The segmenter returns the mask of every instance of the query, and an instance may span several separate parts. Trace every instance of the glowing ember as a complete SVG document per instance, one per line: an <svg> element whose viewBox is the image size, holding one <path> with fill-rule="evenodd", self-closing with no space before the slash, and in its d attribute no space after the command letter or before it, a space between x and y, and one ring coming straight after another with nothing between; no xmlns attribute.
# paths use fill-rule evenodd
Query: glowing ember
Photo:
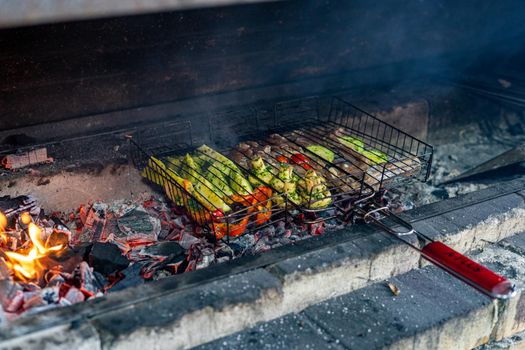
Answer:
<svg viewBox="0 0 525 350"><path fill-rule="evenodd" d="M42 239L42 232L41 228L31 222L31 218L29 214L25 216L22 214L20 219L24 224L26 219L28 223L27 233L30 239L23 244L15 251L6 251L4 252L7 259L6 263L17 279L26 282L39 280L46 267L41 260L52 252L56 252L66 248L62 244L50 247L46 247ZM7 220L4 214L0 213L0 229L3 233L3 241L6 242L10 231L5 232L4 230Z"/></svg>
<svg viewBox="0 0 525 350"><path fill-rule="evenodd" d="M27 212L23 212L20 217L21 222L26 225L28 225L32 220L31 215Z"/></svg>

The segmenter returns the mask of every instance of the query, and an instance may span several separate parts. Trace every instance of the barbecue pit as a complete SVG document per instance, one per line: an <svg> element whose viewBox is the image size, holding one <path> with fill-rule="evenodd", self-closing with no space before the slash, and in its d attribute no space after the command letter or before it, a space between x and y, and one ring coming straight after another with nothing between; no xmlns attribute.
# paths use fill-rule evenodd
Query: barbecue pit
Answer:
<svg viewBox="0 0 525 350"><path fill-rule="evenodd" d="M378 228L412 251L411 260L418 254L491 298L509 299L516 291L512 282L462 255L463 247L444 245L434 231L414 226L403 211L523 176L516 168L505 168L508 173L486 176L471 182L454 178L462 172L521 142L520 82L481 73L494 59L507 58L501 69L512 67L520 54L508 50L520 30L510 30L496 40L487 29L477 42L458 36L445 48L424 40L426 36L443 35L455 20L424 24L422 19L406 25L423 33L412 42L390 47L390 55L385 55L371 32L357 55L348 51L352 45L334 40L348 38L353 43L361 37L345 20L368 10L364 3L349 7L329 2L302 6L294 1L178 11L9 28L1 29L7 79L3 86L5 111L0 132L3 171L0 225L2 229L1 296L6 327L65 312L74 306L86 316L93 305L119 299L128 295L130 305L145 301L128 293L173 283L207 283L223 276L226 269L249 271L250 259L267 262L314 245L319 236L336 237L336 232ZM470 11L466 5L449 4L458 20ZM502 15L517 12L516 4L492 7ZM417 15L428 16L423 5L409 4ZM519 20L512 15L507 23L494 24L500 30ZM394 37L378 28L375 33L395 43ZM479 162L467 150L478 146ZM476 59L490 45L490 57ZM321 15L316 21L305 19L315 12ZM475 19L467 27L479 33ZM393 17L403 23L404 10ZM520 226L516 224L505 235L516 233ZM94 39L77 42L75 35ZM386 7L372 14L383 17ZM280 315L273 309L265 318ZM454 65L454 75L444 68Z"/></svg>

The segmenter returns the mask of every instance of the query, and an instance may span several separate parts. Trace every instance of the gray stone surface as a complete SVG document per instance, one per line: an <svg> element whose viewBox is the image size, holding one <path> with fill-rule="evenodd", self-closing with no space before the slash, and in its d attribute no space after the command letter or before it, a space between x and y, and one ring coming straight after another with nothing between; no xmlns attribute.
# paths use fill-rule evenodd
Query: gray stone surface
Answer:
<svg viewBox="0 0 525 350"><path fill-rule="evenodd" d="M430 348L453 349L471 348L493 340L492 344L479 348L484 350L508 348L521 349L524 344L519 334L525 330L525 298L521 292L525 287L525 254L515 251L525 243L525 232L473 253L472 258L512 280L518 288L518 294L508 301L492 301L456 279L431 266L403 274L388 280L399 288L401 294L394 296L384 281L314 305L295 315L289 315L207 344L201 349L210 349L228 344L230 349L250 348L248 342L259 336L265 348L303 348L304 344L296 341L293 335L280 335L278 344L261 334L261 330L294 331L293 320L302 320L303 327L309 327L310 331L300 330L309 334L323 334L317 341L321 339L328 345L338 344L347 349L405 348L426 349Z"/></svg>
<svg viewBox="0 0 525 350"><path fill-rule="evenodd" d="M456 328L457 343L462 335L466 346L473 346L486 340L492 329L492 315L494 315L494 305L489 299L481 295L462 283L434 267L428 267L388 279L400 289L400 295L394 296L385 282L378 283L309 307L297 315L290 315L213 342L198 349L210 349L227 345L231 348L248 348L258 335L266 348L302 348L303 344L294 335L285 332L294 332L297 320L306 319L310 322L302 322L302 327L309 327L307 334L322 334L317 341L323 339L326 345L339 344L344 348L357 349L373 349L417 344L419 348L435 348L444 346L455 339L445 336L452 328L443 326L448 324ZM462 319L466 323L471 323L476 329L474 336L461 333L470 331L470 327L455 327L458 319ZM264 334L265 330L278 331L278 344Z"/></svg>
<svg viewBox="0 0 525 350"><path fill-rule="evenodd" d="M258 256L219 265L203 270L116 293L84 303L20 319L0 333L0 345L23 344L24 339L37 339L41 342L53 342L57 348L69 348L67 338L61 334L73 334L80 324L93 332L88 340L107 348L181 348L198 345L272 319L307 308L296 321L300 325L288 325L309 339L306 343L314 346L320 338L335 346L376 346L376 339L385 339L393 348L453 345L454 332L459 332L464 347L470 347L492 338L499 339L525 327L525 298L520 294L508 304L488 304L469 288L434 269L410 272L402 277L395 277L421 265L420 255L406 245L367 226L355 227L313 238ZM514 233L525 230L525 210L522 197L515 194L500 194L488 191L490 201L463 208L457 205L444 216L434 216L447 201L404 215L408 220L414 213L414 226L422 232L444 241L463 251L474 248L478 249ZM503 247L509 239L496 248L507 253L490 255L486 249L487 263L502 261L502 265L493 266L509 274L508 266L514 265L519 254ZM401 296L394 298L382 282L366 287L371 284L389 278L401 288ZM417 317L416 310L424 310L430 315L427 322ZM341 295L336 304L318 304ZM366 297L356 293L356 289L367 287ZM325 309L335 312L329 317L320 317ZM253 337L242 337L236 344L240 346ZM274 343L285 344L288 337L282 337ZM314 341L311 332L324 334ZM343 321L347 318L355 323L343 326ZM268 331L277 333L278 325ZM270 336L263 340L272 344ZM409 322L409 315L418 322ZM416 239L412 237L411 242L417 245ZM486 198L477 194L476 199ZM519 268L513 274L519 276ZM329 323L337 318L337 324Z"/></svg>
<svg viewBox="0 0 525 350"><path fill-rule="evenodd" d="M200 350L223 350L235 348L240 349L293 349L344 349L339 343L339 341L330 336L322 329L315 326L310 319L301 314L292 314L281 318L273 322L268 322L252 328L244 332L238 333L234 336L224 338L220 341L212 342L199 347Z"/></svg>

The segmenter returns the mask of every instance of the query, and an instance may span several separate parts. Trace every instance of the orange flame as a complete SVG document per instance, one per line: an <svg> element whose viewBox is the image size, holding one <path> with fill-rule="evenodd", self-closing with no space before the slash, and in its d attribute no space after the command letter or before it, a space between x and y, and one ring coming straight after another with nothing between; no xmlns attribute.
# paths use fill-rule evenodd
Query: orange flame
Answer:
<svg viewBox="0 0 525 350"><path fill-rule="evenodd" d="M20 280L27 282L32 281L36 281L39 279L46 267L42 264L41 259L47 256L52 252L60 251L65 248L62 244L50 247L46 247L41 237L42 230L38 226L31 222L28 224L29 246L16 252L12 251L6 251L5 254L8 259L6 262L8 266L16 277ZM0 226L2 221L2 220L0 215Z"/></svg>

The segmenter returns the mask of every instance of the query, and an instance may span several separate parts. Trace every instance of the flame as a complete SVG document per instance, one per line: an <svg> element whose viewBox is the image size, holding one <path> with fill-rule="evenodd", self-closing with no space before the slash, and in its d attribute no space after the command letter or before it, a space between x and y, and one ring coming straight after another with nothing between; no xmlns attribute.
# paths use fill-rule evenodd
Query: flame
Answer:
<svg viewBox="0 0 525 350"><path fill-rule="evenodd" d="M3 245L7 243L7 236L5 233L5 229L7 225L7 217L1 211L0 213L0 245Z"/></svg>
<svg viewBox="0 0 525 350"><path fill-rule="evenodd" d="M6 251L4 255L8 258L6 262L16 278L26 282L39 280L46 267L42 262L41 259L47 256L52 252L59 251L65 248L62 244L50 247L46 247L41 237L42 229L33 223L31 221L28 226L28 232L29 238L28 247L21 249L18 251ZM2 220L3 213L0 217L0 226L1 224Z"/></svg>

